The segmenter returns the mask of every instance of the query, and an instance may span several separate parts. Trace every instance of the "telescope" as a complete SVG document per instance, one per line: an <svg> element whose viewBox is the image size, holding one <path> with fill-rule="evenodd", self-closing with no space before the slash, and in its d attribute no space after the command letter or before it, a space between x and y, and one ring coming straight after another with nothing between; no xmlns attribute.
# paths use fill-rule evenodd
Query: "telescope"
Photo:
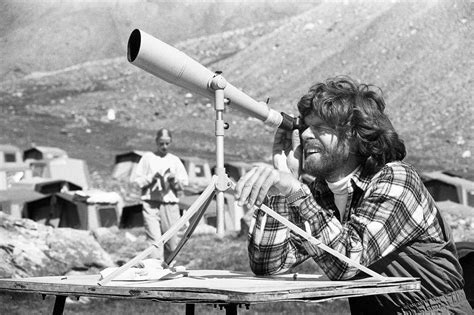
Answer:
<svg viewBox="0 0 474 315"><path fill-rule="evenodd" d="M170 83L194 92L211 99L215 96L214 91L211 86L211 82L216 74L181 51L146 33L139 29L134 29L131 34L128 43L127 60L134 65ZM227 104L252 117L259 119L269 126L282 128L286 130L292 130L298 128L299 123L299 119L288 115L284 113L280 113L270 108L264 102L258 102L226 81L224 92L224 96L228 102Z"/></svg>

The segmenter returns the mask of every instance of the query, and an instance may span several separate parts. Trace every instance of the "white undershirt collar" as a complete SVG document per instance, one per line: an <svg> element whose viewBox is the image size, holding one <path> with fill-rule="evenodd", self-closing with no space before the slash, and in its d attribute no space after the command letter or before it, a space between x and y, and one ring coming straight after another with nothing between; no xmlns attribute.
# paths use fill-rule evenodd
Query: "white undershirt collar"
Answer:
<svg viewBox="0 0 474 315"><path fill-rule="evenodd" d="M352 176L357 172L358 168L355 168L351 173L347 175L343 178L335 182L330 182L326 181L327 185L334 195L334 200L337 207L340 213L340 218L342 222L347 202L348 196L348 185Z"/></svg>

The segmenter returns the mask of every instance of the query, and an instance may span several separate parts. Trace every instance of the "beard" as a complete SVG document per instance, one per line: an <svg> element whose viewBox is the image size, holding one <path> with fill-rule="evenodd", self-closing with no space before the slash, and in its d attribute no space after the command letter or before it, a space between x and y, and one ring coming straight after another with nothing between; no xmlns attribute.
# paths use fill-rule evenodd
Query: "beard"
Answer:
<svg viewBox="0 0 474 315"><path fill-rule="evenodd" d="M341 169L347 161L349 156L347 152L343 146L337 146L333 148L323 147L319 153L315 153L305 157L304 162L304 171L310 175L323 179L327 179L339 169Z"/></svg>

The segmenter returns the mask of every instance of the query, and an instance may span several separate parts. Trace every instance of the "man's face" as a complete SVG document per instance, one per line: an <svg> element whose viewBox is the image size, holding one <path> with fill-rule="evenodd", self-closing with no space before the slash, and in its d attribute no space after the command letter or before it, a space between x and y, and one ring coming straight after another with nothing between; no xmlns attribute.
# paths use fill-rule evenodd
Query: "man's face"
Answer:
<svg viewBox="0 0 474 315"><path fill-rule="evenodd" d="M304 154L304 171L311 175L326 179L333 174L344 165L348 159L349 154L345 145L338 146L339 140L334 130L327 125L324 121L314 114L310 114L303 119L307 127L301 134Z"/></svg>
<svg viewBox="0 0 474 315"><path fill-rule="evenodd" d="M171 143L171 139L170 137L162 136L156 138L157 151L158 155L163 156L164 156L168 153L168 149Z"/></svg>

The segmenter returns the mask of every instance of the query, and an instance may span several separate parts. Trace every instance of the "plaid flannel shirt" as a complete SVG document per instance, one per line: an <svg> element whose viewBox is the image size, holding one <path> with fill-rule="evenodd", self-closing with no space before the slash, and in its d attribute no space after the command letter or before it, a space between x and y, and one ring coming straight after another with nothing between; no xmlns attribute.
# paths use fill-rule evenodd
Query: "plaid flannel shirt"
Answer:
<svg viewBox="0 0 474 315"><path fill-rule="evenodd" d="M414 168L402 162L391 162L374 175L363 177L361 168L351 177L345 215L341 220L332 193L325 182L314 181L309 187L313 195L305 198L298 207L287 205L285 197L277 196L269 198L266 202L268 206L338 252L365 266L369 266L375 261L414 240L443 243L443 233L436 216L438 210L433 200L424 186ZM250 228L248 249L251 268L256 274L263 275L282 273L287 271L310 257L314 259L330 279L337 280L350 279L360 271L296 235L283 225L257 208L254 214L254 221Z"/></svg>

